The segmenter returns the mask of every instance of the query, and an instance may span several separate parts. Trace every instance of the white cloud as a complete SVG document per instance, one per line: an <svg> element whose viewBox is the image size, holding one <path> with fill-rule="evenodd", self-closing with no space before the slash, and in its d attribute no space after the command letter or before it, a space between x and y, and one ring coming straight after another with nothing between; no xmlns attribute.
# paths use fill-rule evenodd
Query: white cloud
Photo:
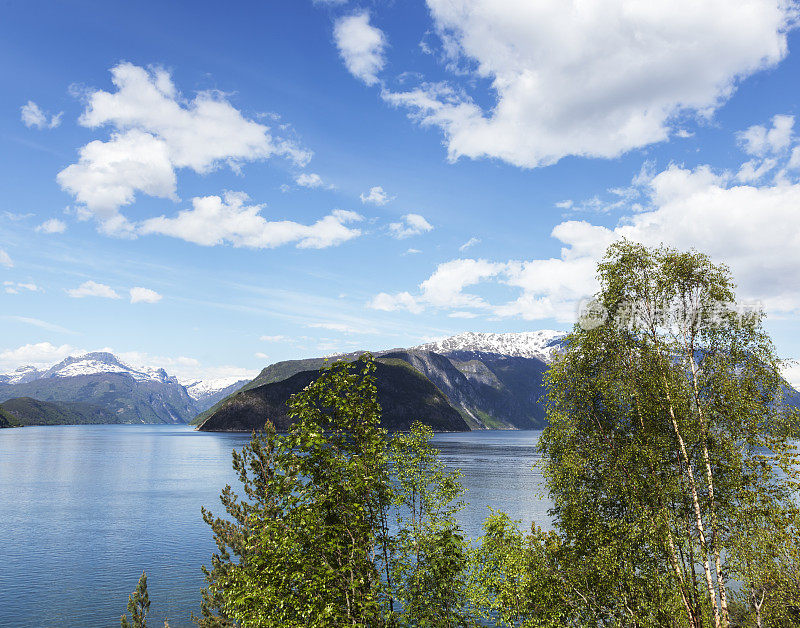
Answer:
<svg viewBox="0 0 800 628"><path fill-rule="evenodd" d="M53 234L62 233L67 229L66 223L56 218L53 218L48 220L36 227L36 231L48 234Z"/></svg>
<svg viewBox="0 0 800 628"><path fill-rule="evenodd" d="M769 158L762 160L754 159L742 164L736 175L737 182L745 183L753 183L758 181L777 166L777 160Z"/></svg>
<svg viewBox="0 0 800 628"><path fill-rule="evenodd" d="M322 179L318 174L314 173L302 173L296 177L295 182L302 187L315 188L322 187L324 183Z"/></svg>
<svg viewBox="0 0 800 628"><path fill-rule="evenodd" d="M500 318L517 317L529 320L552 318L565 322L573 320L577 301L592 295L596 289L596 265L611 242L623 237L650 246L667 245L683 250L694 248L729 266L738 287L737 293L740 299L761 301L771 313L800 313L800 211L800 181L783 178L764 184L743 184L728 172L718 172L706 165L691 169L675 164L644 178L638 174L631 185L640 187L646 206L633 205L614 227L595 225L583 220L568 220L556 225L551 235L563 244L560 257L491 263L480 260L454 260L442 265L421 285L418 293L380 294L373 299L370 306L386 310L407 309L415 313L431 307L463 311L475 310ZM464 294L464 287L487 280L516 291L516 299L490 303L476 295ZM781 142L782 158L775 167L780 169L793 152Z"/></svg>
<svg viewBox="0 0 800 628"><path fill-rule="evenodd" d="M22 290L33 292L43 292L42 288L31 282L24 282L4 281L3 284L6 293L11 294L18 294Z"/></svg>
<svg viewBox="0 0 800 628"><path fill-rule="evenodd" d="M463 252L475 245L481 242L480 238L472 237L459 247L459 251Z"/></svg>
<svg viewBox="0 0 800 628"><path fill-rule="evenodd" d="M390 223L389 228L392 236L398 239L403 239L430 231L434 228L424 217L418 214L411 213L403 216L401 222Z"/></svg>
<svg viewBox="0 0 800 628"><path fill-rule="evenodd" d="M95 140L80 149L78 162L67 167L58 174L58 183L85 207L85 216L96 216L105 232L121 235L132 233L133 227L119 212L120 207L132 203L139 192L152 196L177 200L176 170L187 168L203 175L226 164L237 172L243 163L281 155L302 167L312 155L289 140L271 135L269 127L247 118L229 103L224 94L212 90L199 92L191 101L181 96L167 71L160 68L147 69L122 62L110 70L116 92L98 90L88 93L86 109L78 121L91 129L110 125L112 132L108 141Z"/></svg>
<svg viewBox="0 0 800 628"><path fill-rule="evenodd" d="M132 303L155 303L161 300L163 296L155 291L142 287L134 287L129 290L131 304Z"/></svg>
<svg viewBox="0 0 800 628"><path fill-rule="evenodd" d="M292 340L288 337L283 335L263 335L259 338L261 341L272 342L289 342Z"/></svg>
<svg viewBox="0 0 800 628"><path fill-rule="evenodd" d="M360 230L345 225L362 220L360 214L345 210L333 210L330 214L310 225L306 225L291 221L267 221L260 213L265 207L259 204L247 205L248 197L245 193L227 192L223 198L216 196L197 197L192 200L193 209L182 210L173 219L162 216L146 220L141 224L140 233L150 234L155 233L174 237L205 246L210 246L229 243L237 247L270 248L293 243L298 248L324 248L337 245L360 235Z"/></svg>
<svg viewBox="0 0 800 628"><path fill-rule="evenodd" d="M369 203L379 206L383 206L396 197L390 197L386 194L381 186L375 186L370 188L369 193L363 193L359 196L363 204Z"/></svg>
<svg viewBox="0 0 800 628"><path fill-rule="evenodd" d="M503 273L506 265L502 263L495 263L480 259L459 259L440 264L429 278L420 284L421 294L416 297L407 292L394 294L382 293L375 296L367 305L373 309L391 311L404 309L414 313L422 312L426 306L441 308L485 308L489 305L479 296L463 292L465 288L493 278Z"/></svg>
<svg viewBox="0 0 800 628"><path fill-rule="evenodd" d="M0 351L0 371L11 371L22 366L33 366L37 368L45 368L64 359L70 355L84 352L66 344L56 346L47 341L39 343L22 345L16 348Z"/></svg>
<svg viewBox="0 0 800 628"><path fill-rule="evenodd" d="M380 293L371 299L368 303L368 307L376 310L387 311L407 310L412 313L420 313L424 310L424 306L414 297L408 292L395 293L397 294Z"/></svg>
<svg viewBox="0 0 800 628"><path fill-rule="evenodd" d="M112 288L107 285L95 282L90 280L83 283L77 288L67 290L68 295L73 298L95 297L115 299L119 299L120 295Z"/></svg>
<svg viewBox="0 0 800 628"><path fill-rule="evenodd" d="M742 132L738 133L737 137L743 149L749 154L761 157L778 154L788 149L792 140L794 117L789 115L775 115L772 119L772 127L768 129L761 125L755 125Z"/></svg>
<svg viewBox="0 0 800 628"><path fill-rule="evenodd" d="M740 79L779 63L787 54L786 32L793 26L794 3L766 0L732 3L727 0L682 0L644 3L630 0L578 3L549 0L533 3L526 0L426 0L450 66L491 84L491 107L477 104L487 96L482 93L473 98L451 84L425 83L403 92L382 91L387 103L409 108L411 115L425 125L439 127L445 136L449 159L493 157L521 167L537 167L554 163L568 155L610 158L680 133L673 125L687 113L707 118L733 94Z"/></svg>
<svg viewBox="0 0 800 628"><path fill-rule="evenodd" d="M57 179L62 188L75 196L76 200L84 206L85 211L79 214L80 218L97 217L104 232L117 235L132 234L135 228L119 211L119 207L133 203L137 191L152 196L177 201L177 181L166 143L150 134L137 130L130 130L123 134L114 133L109 141L94 140L81 148L79 161L58 173Z"/></svg>
<svg viewBox="0 0 800 628"><path fill-rule="evenodd" d="M238 380L249 380L257 375L257 371L233 365L207 365L195 358L184 356L173 357L153 355L138 351L118 352L111 348L107 347L100 350L114 353L124 362L136 368L161 368L171 375L175 375L181 383L187 384L202 380L230 380L230 384Z"/></svg>
<svg viewBox="0 0 800 628"><path fill-rule="evenodd" d="M34 101L29 101L20 108L22 121L26 127L31 128L43 129L47 128L52 129L59 126L62 118L63 111L51 116L40 109Z"/></svg>
<svg viewBox="0 0 800 628"><path fill-rule="evenodd" d="M7 268L10 268L14 266L14 263L8 253L4 250L0 248L0 266L3 266Z"/></svg>
<svg viewBox="0 0 800 628"><path fill-rule="evenodd" d="M474 312L464 311L456 311L449 314L448 313L448 317L452 318L463 319L472 319L478 317Z"/></svg>
<svg viewBox="0 0 800 628"><path fill-rule="evenodd" d="M784 378L796 389L800 389L800 363L795 359L784 364L783 373Z"/></svg>
<svg viewBox="0 0 800 628"><path fill-rule="evenodd" d="M340 18L334 24L334 38L340 54L349 72L354 76L368 85L372 85L378 82L377 74L381 71L385 63L384 50L386 46L385 36L381 30L370 25L370 15L365 11L356 14Z"/></svg>
<svg viewBox="0 0 800 628"><path fill-rule="evenodd" d="M422 251L418 249L412 248L408 248L404 254L405 255L409 255L420 254Z"/></svg>
<svg viewBox="0 0 800 628"><path fill-rule="evenodd" d="M263 359L269 359L269 356L266 354L262 352L257 352L253 354L256 358Z"/></svg>

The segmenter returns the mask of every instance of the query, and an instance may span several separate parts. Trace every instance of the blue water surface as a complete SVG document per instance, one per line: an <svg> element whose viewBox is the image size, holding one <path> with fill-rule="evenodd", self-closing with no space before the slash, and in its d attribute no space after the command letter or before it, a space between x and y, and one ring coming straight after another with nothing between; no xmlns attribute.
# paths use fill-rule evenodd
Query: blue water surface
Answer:
<svg viewBox="0 0 800 628"><path fill-rule="evenodd" d="M215 548L210 529L201 519L201 505L223 515L217 496L226 483L238 486L231 465L230 451L247 443L249 435L197 432L186 426L103 425L35 427L0 430L0 626L20 628L75 626L88 628L118 626L128 597L143 570L147 571L151 608L148 625L161 626L165 617L173 628L191 626L190 612L198 612L203 578L199 565L208 563ZM540 498L540 472L530 469L536 460L535 444L540 432L488 432L436 435L434 440L448 466L462 469L467 505L459 518L467 536L478 537L489 506L506 511L528 528L532 521L547 526L547 503Z"/></svg>

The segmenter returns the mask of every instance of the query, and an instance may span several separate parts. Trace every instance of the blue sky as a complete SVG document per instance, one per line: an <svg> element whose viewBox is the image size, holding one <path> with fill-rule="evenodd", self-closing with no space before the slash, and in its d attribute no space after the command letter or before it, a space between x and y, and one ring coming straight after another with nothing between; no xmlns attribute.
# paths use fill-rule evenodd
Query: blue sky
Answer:
<svg viewBox="0 0 800 628"><path fill-rule="evenodd" d="M0 27L0 61L5 79L0 122L2 197L0 201L0 370L54 362L75 351L111 348L133 362L157 365L186 378L252 374L270 362L358 348L405 346L457 332L570 328L578 301L593 292L593 267L608 242L622 235L650 244L695 247L732 266L743 299L762 301L781 356L800 356L797 325L800 308L800 155L795 118L800 90L795 5L768 0L650 3L610 0L590 6L583 3L472 0L373 2L285 0L224 5L208 3L27 2L8 5Z"/></svg>

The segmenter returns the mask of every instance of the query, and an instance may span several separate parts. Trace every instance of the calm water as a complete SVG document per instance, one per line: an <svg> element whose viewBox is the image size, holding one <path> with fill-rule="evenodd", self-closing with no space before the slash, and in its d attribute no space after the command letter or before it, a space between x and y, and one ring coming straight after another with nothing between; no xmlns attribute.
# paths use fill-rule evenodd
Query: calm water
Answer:
<svg viewBox="0 0 800 628"><path fill-rule="evenodd" d="M221 515L218 493L226 483L237 484L230 465L230 451L248 441L248 435L200 433L184 426L44 426L0 430L0 626L20 628L54 626L106 627L119 625L119 618L142 570L147 570L153 626L161 625L165 616L174 628L190 626L189 613L197 610L203 578L199 568L215 549L209 528L201 521L200 507L204 505ZM462 514L462 525L468 536L478 536L489 506L504 510L528 527L532 521L547 525L546 506L536 495L541 476L530 468L537 459L533 448L540 432L476 432L438 435L434 439L448 465L462 469L469 504Z"/></svg>

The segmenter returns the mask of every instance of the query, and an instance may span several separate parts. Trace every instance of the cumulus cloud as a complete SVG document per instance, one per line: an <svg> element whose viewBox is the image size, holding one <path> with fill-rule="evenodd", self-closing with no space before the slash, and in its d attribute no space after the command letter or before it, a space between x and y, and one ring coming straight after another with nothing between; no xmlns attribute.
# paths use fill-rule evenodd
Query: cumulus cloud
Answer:
<svg viewBox="0 0 800 628"><path fill-rule="evenodd" d="M684 113L708 117L734 93L738 80L778 63L787 55L787 32L793 25L794 3L769 0L735 3L724 0L678 0L667 3L612 0L596 3L575 3L552 0L534 3L518 0L498 4L493 0L427 0L449 68L491 84L490 107L483 106L487 93L468 94L458 84L425 82L405 91L382 90L385 101L407 109L421 124L440 128L444 133L449 159L493 157L517 166L530 168L552 164L568 155L609 158L682 133L675 125Z"/></svg>
<svg viewBox="0 0 800 628"><path fill-rule="evenodd" d="M149 133L134 129L123 133L113 133L109 141L95 140L79 149L79 161L58 173L57 179L62 188L71 193L84 208L79 217L84 218L97 217L104 232L117 235L132 234L136 228L119 212L119 207L133 203L136 192L177 201L177 180L166 143Z"/></svg>
<svg viewBox="0 0 800 628"><path fill-rule="evenodd" d="M10 268L14 266L14 262L6 251L0 248L0 266L3 266L7 268Z"/></svg>
<svg viewBox="0 0 800 628"><path fill-rule="evenodd" d="M300 187L315 188L322 187L324 183L322 179L318 174L314 173L302 173L296 177L295 181Z"/></svg>
<svg viewBox="0 0 800 628"><path fill-rule="evenodd" d="M56 218L53 218L48 220L36 227L36 231L48 234L52 234L63 233L67 227L66 223Z"/></svg>
<svg viewBox="0 0 800 628"><path fill-rule="evenodd" d="M489 304L477 295L463 292L465 288L496 277L503 272L506 264L490 262L482 259L459 259L440 264L432 275L420 284L420 294L416 296L403 292L395 294L379 293L368 304L371 308L384 311L407 310L413 313L422 312L426 306L445 308L463 308L467 307L483 309Z"/></svg>
<svg viewBox="0 0 800 628"><path fill-rule="evenodd" d="M21 119L27 128L36 128L41 130L46 128L51 129L58 127L61 122L63 112L53 115L51 115L41 110L37 104L33 101L29 101L20 108L21 114Z"/></svg>
<svg viewBox="0 0 800 628"><path fill-rule="evenodd" d="M389 197L385 192L381 186L375 186L370 188L369 192L360 194L361 203L367 204L367 203L379 206L383 206L395 198L393 197Z"/></svg>
<svg viewBox="0 0 800 628"><path fill-rule="evenodd" d="M62 360L71 355L83 352L67 344L56 346L49 342L42 342L33 344L26 344L21 346L0 351L0 371L10 371L23 366L32 366L42 369Z"/></svg>
<svg viewBox="0 0 800 628"><path fill-rule="evenodd" d="M310 225L289 221L269 221L262 216L263 205L246 203L250 200L245 193L227 192L224 197L216 196L197 197L192 200L193 208L180 211L174 218L162 216L146 220L141 224L140 232L167 235L205 246L210 246L228 243L237 247L270 248L293 243L298 248L324 248L337 245L360 235L361 231L346 225L363 219L358 213L345 210L334 210L330 214Z"/></svg>
<svg viewBox="0 0 800 628"><path fill-rule="evenodd" d="M568 220L557 224L550 235L563 244L559 258L516 260L492 263L482 260L455 260L439 266L428 279L420 284L418 292L381 293L372 300L371 306L377 309L419 312L428 307L465 311L474 310L496 317L517 317L529 320L552 318L565 322L574 320L576 302L596 292L596 265L610 243L623 237L650 246L667 245L683 250L694 248L729 266L737 283L739 298L761 301L773 313L800 313L800 211L800 181L783 178L760 184L744 184L726 171L716 171L708 165L691 168L674 164L648 177L636 176L632 185L640 186L646 205L633 207L611 228L582 220ZM490 302L478 295L464 293L464 287L487 281L515 290L517 297L506 301ZM791 150L782 141L777 143L784 157L778 168L790 160Z"/></svg>
<svg viewBox="0 0 800 628"><path fill-rule="evenodd" d="M418 214L407 214L402 217L402 222L389 223L389 229L392 236L398 239L403 239L430 231L434 228L424 217Z"/></svg>
<svg viewBox="0 0 800 628"><path fill-rule="evenodd" d="M131 304L132 303L156 303L164 297L156 291L142 287L134 287L129 290Z"/></svg>
<svg viewBox="0 0 800 628"><path fill-rule="evenodd" d="M377 74L383 69L385 61L384 52L386 45L386 40L383 32L379 29L370 25L370 15L365 11L356 14L340 18L334 23L334 38L341 57L350 73L368 85L372 85L378 82Z"/></svg>
<svg viewBox="0 0 800 628"><path fill-rule="evenodd" d="M94 297L117 299L121 297L114 289L107 285L95 282L90 280L83 283L77 288L67 290L68 295L73 298Z"/></svg>
<svg viewBox="0 0 800 628"><path fill-rule="evenodd" d="M768 128L762 125L755 125L742 132L738 133L737 137L744 151L749 154L762 157L780 153L789 148L793 133L794 117L790 115L775 115L772 119L772 127Z"/></svg>
<svg viewBox="0 0 800 628"><path fill-rule="evenodd" d="M132 225L118 212L120 208L133 202L137 193L177 200L176 170L187 169L203 174L226 165L236 171L247 162L280 155L301 166L307 163L312 155L289 139L273 136L267 126L247 118L229 102L224 94L213 90L201 91L191 99L184 98L178 91L169 73L160 67L147 69L128 63L121 63L110 70L116 91L94 90L87 95L87 105L78 122L88 128L111 127L109 140L95 140L80 149L78 162L67 167L58 174L58 183L84 206L86 216L95 216L106 232L121 235L133 233Z"/></svg>

